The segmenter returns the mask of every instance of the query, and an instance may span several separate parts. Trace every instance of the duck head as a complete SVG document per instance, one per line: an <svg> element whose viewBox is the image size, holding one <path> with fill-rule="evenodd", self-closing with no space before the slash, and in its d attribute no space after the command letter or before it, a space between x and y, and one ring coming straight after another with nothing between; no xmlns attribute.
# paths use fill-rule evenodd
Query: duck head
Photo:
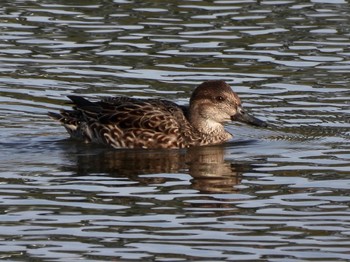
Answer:
<svg viewBox="0 0 350 262"><path fill-rule="evenodd" d="M265 127L268 125L263 121L247 113L242 107L240 98L237 95L225 81L206 81L197 87L194 91L190 99L190 123L200 131L205 132L206 130L223 128L222 124L229 121L237 121L256 126Z"/></svg>

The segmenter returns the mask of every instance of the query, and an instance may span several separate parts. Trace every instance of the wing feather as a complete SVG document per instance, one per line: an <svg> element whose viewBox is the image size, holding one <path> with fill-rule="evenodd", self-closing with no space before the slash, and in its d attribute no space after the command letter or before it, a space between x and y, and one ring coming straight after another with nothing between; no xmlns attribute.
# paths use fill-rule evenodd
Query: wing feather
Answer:
<svg viewBox="0 0 350 262"><path fill-rule="evenodd" d="M172 148L184 147L186 143L183 136L191 127L184 114L183 108L169 101L155 99L143 100L134 98L120 97L106 98L97 102L91 102L84 98L77 96L69 96L73 104L73 110L63 110L60 115L52 113L51 116L62 123L73 137L84 138L84 140L110 145L117 148L124 147L157 148L155 147Z"/></svg>

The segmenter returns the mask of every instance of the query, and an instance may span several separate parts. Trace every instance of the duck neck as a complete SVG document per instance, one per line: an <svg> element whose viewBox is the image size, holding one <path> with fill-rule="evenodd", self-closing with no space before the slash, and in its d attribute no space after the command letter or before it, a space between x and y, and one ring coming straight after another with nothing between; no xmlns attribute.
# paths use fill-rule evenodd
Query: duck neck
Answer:
<svg viewBox="0 0 350 262"><path fill-rule="evenodd" d="M205 138L208 142L213 143L217 143L221 142L226 141L232 138L232 135L225 130L223 125L220 123L214 121L199 114L190 114L189 117L190 122L193 127L199 132L201 137Z"/></svg>

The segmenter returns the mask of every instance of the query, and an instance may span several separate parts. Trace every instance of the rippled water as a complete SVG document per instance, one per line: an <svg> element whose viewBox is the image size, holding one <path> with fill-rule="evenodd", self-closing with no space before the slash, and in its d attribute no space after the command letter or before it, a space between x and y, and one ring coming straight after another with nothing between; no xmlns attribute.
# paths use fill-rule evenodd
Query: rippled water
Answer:
<svg viewBox="0 0 350 262"><path fill-rule="evenodd" d="M211 261L350 261L350 138L349 120L350 80L350 5L344 0L238 1L234 0L200 1L149 1L115 0L36 1L4 0L0 8L0 181L0 260L25 261L188 261L192 260ZM114 150L83 144L69 140L63 128L46 116L46 112L66 106L66 95L76 93L91 97L114 95L131 95L137 97L161 97L184 104L196 85L207 79L222 79L230 83L253 114L270 122L269 129L259 129L230 123L227 128L236 135L234 140L226 145L179 150Z"/></svg>

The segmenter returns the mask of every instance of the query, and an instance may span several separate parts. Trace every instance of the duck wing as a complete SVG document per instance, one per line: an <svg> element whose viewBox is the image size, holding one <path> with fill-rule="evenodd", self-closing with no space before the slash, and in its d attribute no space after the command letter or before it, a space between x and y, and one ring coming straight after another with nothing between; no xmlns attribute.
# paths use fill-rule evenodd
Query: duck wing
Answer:
<svg viewBox="0 0 350 262"><path fill-rule="evenodd" d="M73 110L70 111L66 110L60 112L61 119L51 113L51 117L55 118L61 122L72 136L82 138L86 141L96 142L106 144L116 148L125 147L154 148L173 148L186 147L186 142L183 134L189 131L191 127L181 107L176 104L166 100L162 100L152 99L146 100L124 97L119 97L107 98L97 102L91 102L86 99L79 96L69 96L73 104Z"/></svg>

